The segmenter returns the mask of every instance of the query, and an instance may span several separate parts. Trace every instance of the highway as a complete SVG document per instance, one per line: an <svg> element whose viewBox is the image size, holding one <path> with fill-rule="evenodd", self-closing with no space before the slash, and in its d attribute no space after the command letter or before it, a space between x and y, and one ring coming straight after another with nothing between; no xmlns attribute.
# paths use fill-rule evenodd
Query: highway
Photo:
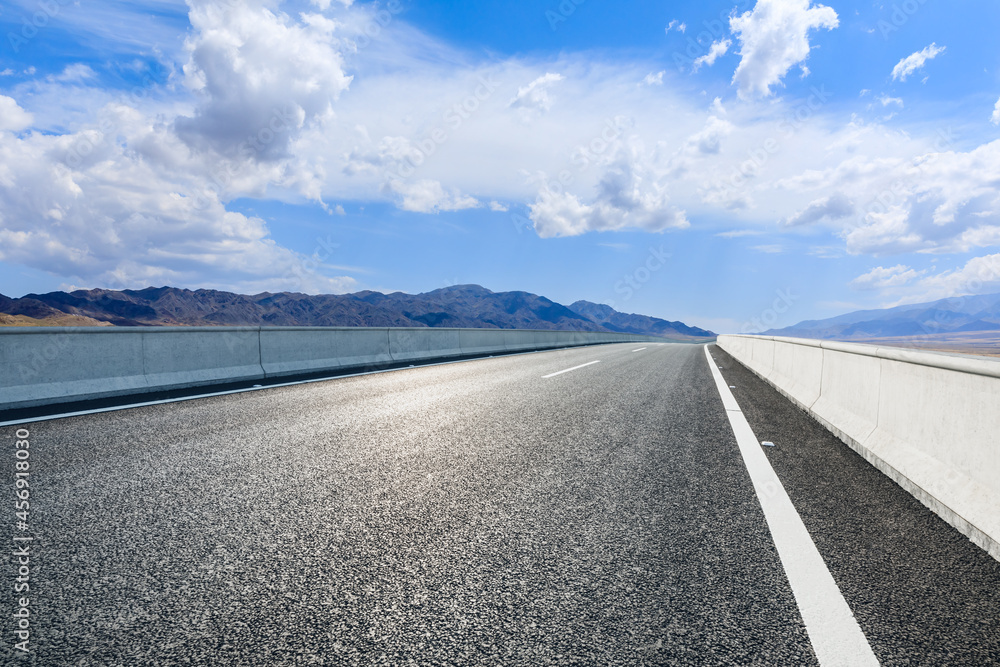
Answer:
<svg viewBox="0 0 1000 667"><path fill-rule="evenodd" d="M31 423L31 653L19 655L9 620L3 638L4 665L813 665L837 630L802 620L803 591L793 589L711 369L715 365L757 438L775 443L763 450L856 623L864 647L883 665L1000 665L1000 565L715 346L641 344L599 346L466 361ZM11 559L2 603L11 618L16 567ZM13 452L16 426L0 427L5 452Z"/></svg>

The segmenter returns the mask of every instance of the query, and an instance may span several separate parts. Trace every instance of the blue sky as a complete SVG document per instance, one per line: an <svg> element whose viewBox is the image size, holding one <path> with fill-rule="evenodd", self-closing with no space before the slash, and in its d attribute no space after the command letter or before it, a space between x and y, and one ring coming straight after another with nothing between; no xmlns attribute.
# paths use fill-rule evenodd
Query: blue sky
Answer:
<svg viewBox="0 0 1000 667"><path fill-rule="evenodd" d="M501 2L200 1L90 2L13 0L0 7L0 288L7 296L69 288L209 287L251 293L266 291L341 292L368 289L419 292L462 283L535 292L564 303L585 299L724 332L783 325L853 310L961 294L1000 292L1000 53L992 45L1000 23L1000 4L985 1L817 2L794 0L605 3L592 0Z"/></svg>

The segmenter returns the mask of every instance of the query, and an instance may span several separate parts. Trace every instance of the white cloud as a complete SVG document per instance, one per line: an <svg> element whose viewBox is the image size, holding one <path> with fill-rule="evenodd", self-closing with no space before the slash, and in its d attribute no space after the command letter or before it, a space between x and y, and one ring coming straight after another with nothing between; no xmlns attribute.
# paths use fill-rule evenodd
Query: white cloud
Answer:
<svg viewBox="0 0 1000 667"><path fill-rule="evenodd" d="M621 154L605 169L597 188L597 193L591 203L583 203L578 196L560 189L557 184L544 186L535 202L529 206L530 217L540 237L574 236L593 231L609 231L625 229L638 229L654 232L688 227L689 223L684 212L671 205L666 189L642 165L642 156L635 151L622 150Z"/></svg>
<svg viewBox="0 0 1000 667"><path fill-rule="evenodd" d="M891 287L900 287L906 285L924 274L904 265L900 264L892 267L885 267L879 266L856 278L850 283L854 289L865 290L881 289Z"/></svg>
<svg viewBox="0 0 1000 667"><path fill-rule="evenodd" d="M21 108L13 98L0 95L0 132L7 131L12 131L16 132L24 129L30 126L33 121L33 116Z"/></svg>
<svg viewBox="0 0 1000 667"><path fill-rule="evenodd" d="M904 101L900 98L896 98L885 95L883 95L878 98L878 102L884 107L886 107L892 104L902 107L904 106Z"/></svg>
<svg viewBox="0 0 1000 667"><path fill-rule="evenodd" d="M61 82L83 82L95 78L96 74L92 68L85 64L81 63L76 63L67 66L60 74L49 77L50 80Z"/></svg>
<svg viewBox="0 0 1000 667"><path fill-rule="evenodd" d="M290 143L306 125L321 125L332 113L332 104L349 85L352 79L344 72L342 55L334 48L333 32L336 24L321 17L303 15L301 24L282 14L276 14L266 7L208 2L193 2L189 16L193 32L185 43L190 58L183 69L186 83L200 100L193 116L180 116L174 122L179 136L195 150L211 150L231 158L241 154L263 162L287 156Z"/></svg>
<svg viewBox="0 0 1000 667"><path fill-rule="evenodd" d="M691 137L689 141L690 146L696 148L699 153L704 154L718 154L721 150L722 139L731 133L735 129L733 124L727 121L714 116L710 116L707 121L705 127L699 132Z"/></svg>
<svg viewBox="0 0 1000 667"><path fill-rule="evenodd" d="M549 72L534 80L527 85L519 88L516 95L509 103L509 107L522 110L528 118L533 113L547 112L551 109L552 101L549 92L552 86L564 80L564 75Z"/></svg>
<svg viewBox="0 0 1000 667"><path fill-rule="evenodd" d="M893 80L906 81L907 77L923 67L927 61L932 59L945 51L946 47L937 47L935 42L920 51L914 53L899 61L892 70L892 76Z"/></svg>
<svg viewBox="0 0 1000 667"><path fill-rule="evenodd" d="M792 67L806 60L811 48L808 39L808 31L819 28L834 29L840 24L837 14L832 8L822 5L811 7L811 0L759 0L753 10L730 18L730 28L740 44L741 60L732 80L738 85L738 93L741 98L748 99L757 95L766 96L770 94L772 86L777 85Z"/></svg>
<svg viewBox="0 0 1000 667"><path fill-rule="evenodd" d="M907 133L876 124L845 123L811 99L775 99L763 104L722 104L671 85L635 85L649 75L649 64L569 54L538 61L491 59L473 60L394 20L369 44L357 37L374 12L369 3L330 3L323 13L291 16L257 5L225 8L195 5L181 91L155 85L141 104L110 103L94 77L75 81L39 80L22 84L0 111L2 121L40 130L37 137L0 133L0 225L5 258L68 276L76 284L144 285L150 282L217 286L261 284L263 289L335 290L352 284L323 268L299 277L299 255L274 243L263 220L226 210L226 203L238 198L270 198L293 203L386 201L406 210L428 213L527 204L538 235L559 236L628 229L656 232L724 218L743 235L773 228L775 219L791 225L822 222L842 238L841 253L950 252L1000 245L1000 197L993 182L1000 171L1000 142L960 153L911 127ZM762 9L757 18L804 35L819 20L803 2L784 23ZM239 149L251 132L258 136L274 119L280 134L248 153ZM787 51L781 41L768 59L745 43L742 61L759 68ZM73 111L51 101L73 95Z"/></svg>
<svg viewBox="0 0 1000 667"><path fill-rule="evenodd" d="M199 196L209 175L200 164L187 161L188 150L162 126L151 125L130 109L108 108L103 119L110 133L90 128L71 135L55 136L35 133L23 138L0 134L0 259L70 278L76 283L121 288L155 285L204 286L244 290L255 288L309 291L343 291L353 285L352 279L328 277L307 263L307 258L275 244L261 219L226 210L215 196Z"/></svg>
<svg viewBox="0 0 1000 667"><path fill-rule="evenodd" d="M670 21L665 30L668 35L673 29L681 33L685 33L687 28L686 24L675 19L675 20Z"/></svg>
<svg viewBox="0 0 1000 667"><path fill-rule="evenodd" d="M998 99L995 105L991 118L991 122L995 125L1000 125L1000 99Z"/></svg>
<svg viewBox="0 0 1000 667"><path fill-rule="evenodd" d="M7 68L1 71L0 72L0 76L10 76L14 75L14 71L10 68Z"/></svg>
<svg viewBox="0 0 1000 667"><path fill-rule="evenodd" d="M496 212L506 212L510 209L505 205L495 200L490 202L489 202L488 206L491 211Z"/></svg>
<svg viewBox="0 0 1000 667"><path fill-rule="evenodd" d="M331 0L310 0L311 3L318 8L323 11L328 10L332 3ZM353 5L354 0L337 0L345 7L349 7Z"/></svg>
<svg viewBox="0 0 1000 667"><path fill-rule="evenodd" d="M812 224L826 219L833 221L845 218L854 213L854 205L852 201L840 192L811 202L808 206L782 222L783 226L799 226Z"/></svg>
<svg viewBox="0 0 1000 667"><path fill-rule="evenodd" d="M928 300L968 294L988 294L1000 291L1000 254L992 254L973 258L960 268L929 276L920 281L921 298Z"/></svg>
<svg viewBox="0 0 1000 667"><path fill-rule="evenodd" d="M663 85L663 78L665 74L665 71L661 71L656 73L650 73L643 79L642 83L646 85Z"/></svg>
<svg viewBox="0 0 1000 667"><path fill-rule="evenodd" d="M454 211L479 207L480 203L475 198L463 195L456 190L446 191L440 182L428 179L414 180L391 180L388 184L388 190L401 197L400 209L423 213L435 213L443 211Z"/></svg>
<svg viewBox="0 0 1000 667"><path fill-rule="evenodd" d="M732 230L715 234L715 236L728 239L762 235L764 233L762 230L754 229L741 229L739 230Z"/></svg>
<svg viewBox="0 0 1000 667"><path fill-rule="evenodd" d="M882 252L906 252L920 249L922 240L920 235L912 229L908 210L902 206L894 206L888 210L869 213L862 225L846 233L847 249L853 254L876 254Z"/></svg>
<svg viewBox="0 0 1000 667"><path fill-rule="evenodd" d="M725 39L712 43L708 53L694 60L693 65L693 70L698 71L702 65L712 66L716 61L720 57L726 53L731 45L731 40Z"/></svg>

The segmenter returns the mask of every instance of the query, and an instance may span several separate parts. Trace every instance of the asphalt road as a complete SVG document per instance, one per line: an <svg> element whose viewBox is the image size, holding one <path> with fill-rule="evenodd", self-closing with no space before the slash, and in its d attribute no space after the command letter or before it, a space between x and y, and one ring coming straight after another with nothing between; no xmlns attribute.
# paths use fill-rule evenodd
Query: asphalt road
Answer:
<svg viewBox="0 0 1000 667"><path fill-rule="evenodd" d="M16 559L9 559L0 605L6 612L1 652L8 665L490 665L817 664L811 645L701 346L630 344L521 355L407 370L29 424L31 467L31 554L30 649L26 657L13 648ZM742 368L715 351L755 432L779 445L767 454L880 660L888 665L1000 663L1000 566ZM15 427L0 429L13 479ZM597 360L601 362L549 378L543 376Z"/></svg>

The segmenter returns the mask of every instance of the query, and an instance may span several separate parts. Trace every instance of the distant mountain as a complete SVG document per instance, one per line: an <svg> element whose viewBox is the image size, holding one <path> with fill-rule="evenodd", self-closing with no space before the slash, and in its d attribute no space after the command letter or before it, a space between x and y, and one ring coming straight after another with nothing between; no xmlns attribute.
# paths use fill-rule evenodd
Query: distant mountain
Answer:
<svg viewBox="0 0 1000 667"><path fill-rule="evenodd" d="M978 331L1000 331L1000 294L948 298L928 303L904 305L887 309L858 311L828 319L804 321L786 328L767 331L767 335L841 340L929 335Z"/></svg>
<svg viewBox="0 0 1000 667"><path fill-rule="evenodd" d="M570 309L601 325L608 330L625 333L668 336L677 334L695 337L711 337L716 334L706 330L686 325L678 321L669 321L642 315L621 313L606 305L581 300L570 305Z"/></svg>
<svg viewBox="0 0 1000 667"><path fill-rule="evenodd" d="M73 317L72 321L123 326L324 326L437 327L614 331L653 335L676 339L710 338L713 332L655 318L619 313L609 307L582 301L567 307L540 296L525 292L494 292L477 285L460 285L415 295L398 292L389 294L368 291L342 295L308 295L297 293L263 293L251 296L213 290L191 290L166 287L118 291L95 289L27 295L17 300L0 295L0 314L20 317L19 322L50 322L57 318Z"/></svg>

